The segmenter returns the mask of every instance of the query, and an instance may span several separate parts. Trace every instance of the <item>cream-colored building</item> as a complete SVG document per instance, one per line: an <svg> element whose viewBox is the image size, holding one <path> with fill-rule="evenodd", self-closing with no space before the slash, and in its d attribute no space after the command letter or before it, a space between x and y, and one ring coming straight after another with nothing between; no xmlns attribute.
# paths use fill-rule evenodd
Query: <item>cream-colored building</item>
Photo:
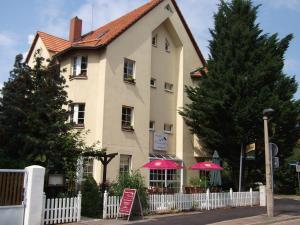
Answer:
<svg viewBox="0 0 300 225"><path fill-rule="evenodd" d="M71 20L69 41L41 32L37 33L26 60L30 66L34 63L34 53L37 49L41 49L42 55L46 58L57 56L67 82L69 99L75 103L70 106L72 113L71 119L76 125L76 129L89 130L86 141L89 145L99 141L101 147L107 149L109 153L118 153L117 157L112 160L108 167L108 181L115 180L119 173L130 170L140 170L150 186L164 186L165 171L151 171L141 168L143 164L151 160L164 158L176 160L185 167L180 171L171 170L166 173L168 186L178 188L187 183L189 177L199 174L186 168L197 162L198 157L205 156L205 154L185 124L183 119L177 112L189 101L184 91L185 85L195 85L198 79L197 73L190 73L204 65L205 61L177 5L175 0L153 0L116 20L84 35L81 34L82 21L76 17ZM101 183L101 163L95 160L85 166L85 173L92 173L97 182Z"/></svg>

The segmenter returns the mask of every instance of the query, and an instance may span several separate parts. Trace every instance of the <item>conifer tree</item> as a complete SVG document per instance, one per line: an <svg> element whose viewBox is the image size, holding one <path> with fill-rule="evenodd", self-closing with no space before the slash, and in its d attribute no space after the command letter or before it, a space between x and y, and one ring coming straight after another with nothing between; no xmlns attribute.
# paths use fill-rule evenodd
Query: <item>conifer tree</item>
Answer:
<svg viewBox="0 0 300 225"><path fill-rule="evenodd" d="M209 43L210 54L207 62L208 72L201 77L198 87L186 87L186 92L191 102L180 111L191 131L199 137L208 151L218 150L220 157L227 162L232 172L233 181L237 185L241 144L245 145L252 142L256 142L256 160L247 162L249 182L263 181L264 167L263 123L262 112L264 108L273 108L275 112L270 121L274 132L271 136L271 140L279 146L279 156L281 161L290 155L295 144L299 137L299 130L296 126L299 113L299 101L294 100L294 95L297 90L297 84L294 77L290 77L283 72L284 60L284 55L292 38L291 34L280 40L277 34L269 35L264 33L256 21L258 6L254 6L250 0L233 0L229 2L221 1L217 12L214 16L214 28L210 30L212 38Z"/></svg>

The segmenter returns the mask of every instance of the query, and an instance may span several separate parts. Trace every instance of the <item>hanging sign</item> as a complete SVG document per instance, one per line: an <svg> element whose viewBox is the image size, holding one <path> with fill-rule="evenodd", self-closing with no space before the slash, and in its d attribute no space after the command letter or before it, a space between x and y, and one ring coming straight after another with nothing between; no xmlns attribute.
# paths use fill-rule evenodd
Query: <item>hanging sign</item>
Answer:
<svg viewBox="0 0 300 225"><path fill-rule="evenodd" d="M154 132L154 150L163 150L163 151L167 150L167 141L168 135L164 133L162 133Z"/></svg>
<svg viewBox="0 0 300 225"><path fill-rule="evenodd" d="M134 209L134 213L143 217L141 203L138 195L136 189L133 189L125 188L123 192L117 217L118 218L120 214L129 216L128 217L128 221L129 220L132 213L132 209Z"/></svg>

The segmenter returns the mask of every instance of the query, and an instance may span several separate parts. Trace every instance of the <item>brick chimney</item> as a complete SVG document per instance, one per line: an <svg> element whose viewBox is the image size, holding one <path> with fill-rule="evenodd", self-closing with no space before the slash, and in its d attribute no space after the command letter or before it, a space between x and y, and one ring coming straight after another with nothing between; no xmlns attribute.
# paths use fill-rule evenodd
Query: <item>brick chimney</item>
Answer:
<svg viewBox="0 0 300 225"><path fill-rule="evenodd" d="M82 25L82 20L80 19L76 16L77 17L72 18L70 22L69 40L69 41L73 42L78 41L81 39Z"/></svg>

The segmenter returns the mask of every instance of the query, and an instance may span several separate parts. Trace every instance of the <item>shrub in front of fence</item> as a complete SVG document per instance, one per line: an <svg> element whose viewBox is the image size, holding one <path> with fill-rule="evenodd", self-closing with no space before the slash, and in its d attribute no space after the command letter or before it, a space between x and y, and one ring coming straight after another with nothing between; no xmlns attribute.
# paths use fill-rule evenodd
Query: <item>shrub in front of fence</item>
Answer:
<svg viewBox="0 0 300 225"><path fill-rule="evenodd" d="M101 199L99 191L99 189L96 182L92 176L88 176L85 180L82 185L82 216L85 216L95 218L100 218L102 213L101 208Z"/></svg>
<svg viewBox="0 0 300 225"><path fill-rule="evenodd" d="M143 208L144 210L148 209L148 196L147 189L145 183L144 177L141 175L139 171L134 171L131 173L125 173L121 175L118 176L117 181L112 183L110 187L110 191L109 191L111 195L120 196L122 196L124 188L128 188L137 189L138 194Z"/></svg>

